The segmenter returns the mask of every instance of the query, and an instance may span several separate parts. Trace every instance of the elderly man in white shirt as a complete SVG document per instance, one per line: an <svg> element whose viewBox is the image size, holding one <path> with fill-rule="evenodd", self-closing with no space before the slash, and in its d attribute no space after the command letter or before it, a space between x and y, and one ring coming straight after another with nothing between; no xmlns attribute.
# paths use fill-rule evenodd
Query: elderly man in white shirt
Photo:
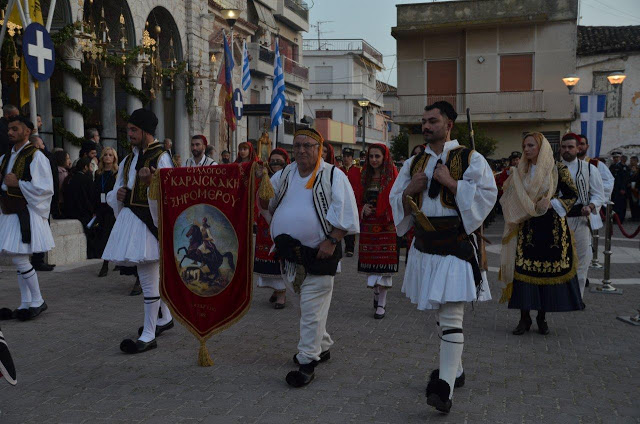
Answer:
<svg viewBox="0 0 640 424"><path fill-rule="evenodd" d="M358 209L353 191L346 175L334 166L324 162L320 155L324 141L321 135L311 128L296 131L293 142L293 149L296 161L285 168L274 187L275 197L269 202L261 201L261 209L268 209L271 214L270 231L280 259L285 261L283 276L288 288L300 293L300 340L294 362L300 365L299 370L288 372L286 382L293 387L303 387L314 379L316 365L329 359L329 349L333 342L326 330L326 323L332 295L334 278L341 253L341 241L345 235L359 233Z"/></svg>

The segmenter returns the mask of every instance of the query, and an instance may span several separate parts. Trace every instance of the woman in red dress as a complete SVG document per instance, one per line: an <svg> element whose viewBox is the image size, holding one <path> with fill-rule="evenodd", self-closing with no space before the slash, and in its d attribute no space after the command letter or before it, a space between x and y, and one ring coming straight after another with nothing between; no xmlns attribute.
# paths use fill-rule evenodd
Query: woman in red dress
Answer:
<svg viewBox="0 0 640 424"><path fill-rule="evenodd" d="M387 290L392 287L392 275L398 272L399 258L396 233L389 198L389 193L398 174L387 147L382 144L374 144L369 147L361 177L355 190L356 199L360 213L360 236L358 266L358 271L368 275L367 286L374 289L374 297L375 319L382 319L385 315Z"/></svg>
<svg viewBox="0 0 640 424"><path fill-rule="evenodd" d="M261 211L257 216L257 230L254 263L254 272L257 276L257 286L261 288L266 288L274 290L268 302L274 303L274 309L282 309L285 307L286 295L286 288L283 280L281 276L280 266L279 262L275 260L274 253L270 253L273 243L271 238L269 225L263 214L268 214L268 211ZM267 169L273 185L275 185L283 169L291 162L286 151L280 148L276 148L270 154Z"/></svg>

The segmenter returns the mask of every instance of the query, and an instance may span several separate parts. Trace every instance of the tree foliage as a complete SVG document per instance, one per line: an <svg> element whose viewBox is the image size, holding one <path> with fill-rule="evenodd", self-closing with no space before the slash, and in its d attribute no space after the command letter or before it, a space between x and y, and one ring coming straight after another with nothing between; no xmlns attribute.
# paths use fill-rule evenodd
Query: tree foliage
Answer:
<svg viewBox="0 0 640 424"><path fill-rule="evenodd" d="M390 152L392 156L393 160L399 161L402 158L407 158L409 149L409 134L405 131L401 131L398 135L392 138Z"/></svg>
<svg viewBox="0 0 640 424"><path fill-rule="evenodd" d="M490 157L494 152L498 141L477 128L474 128L475 150L485 157ZM459 123L454 125L451 136L452 139L457 139L459 143L468 147L472 147L469 135L468 128L466 123Z"/></svg>

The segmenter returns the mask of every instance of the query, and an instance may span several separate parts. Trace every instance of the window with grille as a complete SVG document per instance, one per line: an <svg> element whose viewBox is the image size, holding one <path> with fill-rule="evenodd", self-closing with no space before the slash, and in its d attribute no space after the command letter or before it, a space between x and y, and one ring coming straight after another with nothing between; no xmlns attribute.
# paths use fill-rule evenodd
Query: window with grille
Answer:
<svg viewBox="0 0 640 424"><path fill-rule="evenodd" d="M621 103L622 95L621 97L622 84L615 87L611 85L607 79L608 75L616 71L607 71L603 72L593 71L593 91L596 93L606 93L606 102L605 117L621 117Z"/></svg>

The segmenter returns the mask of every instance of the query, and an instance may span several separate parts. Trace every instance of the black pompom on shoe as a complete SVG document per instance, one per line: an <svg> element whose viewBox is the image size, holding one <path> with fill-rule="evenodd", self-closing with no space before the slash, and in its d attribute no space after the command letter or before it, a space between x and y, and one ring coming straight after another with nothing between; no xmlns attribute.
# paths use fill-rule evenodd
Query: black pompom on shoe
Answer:
<svg viewBox="0 0 640 424"><path fill-rule="evenodd" d="M120 348L122 352L130 354L135 354L144 352L153 349L157 348L157 343L155 339L154 339L149 342L144 342L140 340L134 341L130 339L126 339L121 342Z"/></svg>
<svg viewBox="0 0 640 424"><path fill-rule="evenodd" d="M431 380L428 384L426 390L427 404L435 408L439 411L445 413L449 413L453 403L449 397L451 389L448 383L440 378L436 380Z"/></svg>
<svg viewBox="0 0 640 424"><path fill-rule="evenodd" d="M454 385L454 388L460 388L464 386L465 384L466 379L464 371L464 369L462 373L459 377L456 377ZM428 381L437 380L439 379L439 369L434 369L436 370L433 370Z"/></svg>
<svg viewBox="0 0 640 424"><path fill-rule="evenodd" d="M298 371L292 371L288 373L286 377L286 381L289 385L293 387L298 388L305 386L312 382L315 376L315 372L314 372L317 362L314 362L300 366Z"/></svg>

